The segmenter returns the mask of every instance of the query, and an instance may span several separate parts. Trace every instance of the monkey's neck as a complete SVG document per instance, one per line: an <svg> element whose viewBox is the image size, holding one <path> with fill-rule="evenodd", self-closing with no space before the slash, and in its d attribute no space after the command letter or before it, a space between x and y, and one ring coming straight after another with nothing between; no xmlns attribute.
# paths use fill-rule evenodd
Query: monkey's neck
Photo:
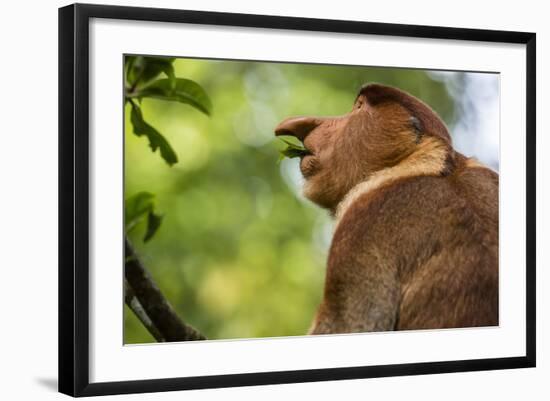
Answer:
<svg viewBox="0 0 550 401"><path fill-rule="evenodd" d="M334 212L335 222L335 229L345 213L356 200L363 195L370 193L382 187L402 179L417 176L433 176L448 175L449 171L449 154L454 151L437 139L433 138L426 138L421 145L418 146L417 150L397 164L375 172L367 177L364 181L358 183L344 196L342 200L336 207Z"/></svg>

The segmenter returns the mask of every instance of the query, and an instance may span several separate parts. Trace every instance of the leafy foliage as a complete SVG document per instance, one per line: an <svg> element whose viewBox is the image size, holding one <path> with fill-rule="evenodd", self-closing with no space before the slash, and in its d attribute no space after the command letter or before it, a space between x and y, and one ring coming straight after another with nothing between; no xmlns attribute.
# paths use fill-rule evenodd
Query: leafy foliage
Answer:
<svg viewBox="0 0 550 401"><path fill-rule="evenodd" d="M172 166L178 162L177 154L167 139L155 128L144 120L141 104L144 98L160 99L167 101L178 102L190 105L208 115L212 113L212 104L205 90L197 83L191 80L182 78L176 78L173 65L174 58L135 56L125 56L125 101L131 105L130 121L133 127L134 134L139 137L145 136L148 140L152 153L159 149L160 155L168 165ZM129 232L146 214L147 218L147 228L143 241L147 242L151 239L161 225L162 217L154 212L153 194L146 192L140 192L125 201L126 232ZM167 78L154 79L161 74L165 74ZM139 100L139 106L134 100Z"/></svg>
<svg viewBox="0 0 550 401"><path fill-rule="evenodd" d="M138 99L141 105L143 98L151 98L178 102L190 105L208 115L212 113L212 104L205 90L197 83L191 80L182 78L176 78L173 65L174 58L147 57L141 56L127 56L125 60L125 99L132 105L131 120L134 127L134 133L138 136L146 136L153 153L158 148L163 159L171 166L178 161L177 155L170 144L158 130L145 121L140 107L131 99ZM162 73L169 78L152 80Z"/></svg>

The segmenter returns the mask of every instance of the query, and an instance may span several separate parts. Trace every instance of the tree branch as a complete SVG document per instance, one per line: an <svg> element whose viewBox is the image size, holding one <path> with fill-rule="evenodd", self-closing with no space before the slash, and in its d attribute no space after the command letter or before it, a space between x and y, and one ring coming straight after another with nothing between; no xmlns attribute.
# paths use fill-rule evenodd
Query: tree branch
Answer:
<svg viewBox="0 0 550 401"><path fill-rule="evenodd" d="M158 342L165 342L165 341L161 334L155 326L143 308L136 296L133 290L126 279L124 284L125 298L125 302L129 308L133 311L140 321L156 340Z"/></svg>
<svg viewBox="0 0 550 401"><path fill-rule="evenodd" d="M144 324L145 326L158 341L157 336L167 342L180 341L203 340L207 338L194 328L181 320L155 283L149 273L139 259L135 251L127 238L125 240L125 277L130 288L142 307L145 314L134 311L140 320L146 316L152 324Z"/></svg>

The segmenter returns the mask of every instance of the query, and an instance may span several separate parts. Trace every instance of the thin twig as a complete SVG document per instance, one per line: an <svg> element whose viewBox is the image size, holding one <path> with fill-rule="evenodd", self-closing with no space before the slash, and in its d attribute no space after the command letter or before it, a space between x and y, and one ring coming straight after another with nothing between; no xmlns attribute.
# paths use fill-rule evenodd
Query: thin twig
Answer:
<svg viewBox="0 0 550 401"><path fill-rule="evenodd" d="M147 314L137 298L133 290L126 280L125 281L124 287L125 293L125 302L128 307L133 311L136 316L149 332L156 340L158 342L165 342L165 341L161 334L155 326Z"/></svg>

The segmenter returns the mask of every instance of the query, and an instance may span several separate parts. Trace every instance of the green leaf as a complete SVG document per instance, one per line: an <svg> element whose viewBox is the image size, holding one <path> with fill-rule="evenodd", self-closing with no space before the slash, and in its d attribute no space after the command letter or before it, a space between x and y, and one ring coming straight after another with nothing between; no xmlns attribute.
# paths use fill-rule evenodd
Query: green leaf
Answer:
<svg viewBox="0 0 550 401"><path fill-rule="evenodd" d="M171 89L174 90L176 87L177 80L176 82L175 72L172 64L171 63L164 66L163 71L167 76L169 80Z"/></svg>
<svg viewBox="0 0 550 401"><path fill-rule="evenodd" d="M154 208L154 195L148 192L139 192L125 200L125 229L128 233L139 221L146 213L150 213Z"/></svg>
<svg viewBox="0 0 550 401"><path fill-rule="evenodd" d="M302 144L298 145L297 145L286 140L282 139L283 142L287 145L284 149L280 151L280 156L279 161L286 157L288 158L292 158L301 157L306 155L310 153L308 152Z"/></svg>
<svg viewBox="0 0 550 401"><path fill-rule="evenodd" d="M147 227L145 235L143 239L144 242L148 242L154 235L160 226L162 221L163 216L155 214L153 211L150 211L147 216Z"/></svg>
<svg viewBox="0 0 550 401"><path fill-rule="evenodd" d="M139 56L127 56L127 62L125 63L127 66L127 82L134 88L138 88L144 86L161 73L164 72L172 82L175 78L173 64L174 58L149 57Z"/></svg>
<svg viewBox="0 0 550 401"><path fill-rule="evenodd" d="M280 140L283 142L283 143L290 146L300 147L304 148L302 143L299 139L294 136L288 135L281 135L276 138Z"/></svg>
<svg viewBox="0 0 550 401"><path fill-rule="evenodd" d="M153 127L144 121L141 110L135 103L131 102L132 109L131 114L131 120L134 132L137 136L141 136L145 135L149 141L149 145L154 153L158 149L160 149L160 156L171 166L178 161L177 155L167 140Z"/></svg>
<svg viewBox="0 0 550 401"><path fill-rule="evenodd" d="M130 82L132 71L133 66L135 62L136 58L135 56L125 56L124 63L125 84L128 88L131 84Z"/></svg>
<svg viewBox="0 0 550 401"><path fill-rule="evenodd" d="M155 213L154 195L146 191L140 192L130 197L125 200L125 230L127 234L130 231L147 215L147 225L145 234L143 240L145 242L149 241L157 231L161 224L163 217L162 215Z"/></svg>
<svg viewBox="0 0 550 401"><path fill-rule="evenodd" d="M191 105L209 116L212 111L212 103L205 90L197 83L189 79L177 78L171 79L160 79L153 82L134 94L128 95L132 97L142 98L146 97L159 99L169 101L176 101Z"/></svg>

